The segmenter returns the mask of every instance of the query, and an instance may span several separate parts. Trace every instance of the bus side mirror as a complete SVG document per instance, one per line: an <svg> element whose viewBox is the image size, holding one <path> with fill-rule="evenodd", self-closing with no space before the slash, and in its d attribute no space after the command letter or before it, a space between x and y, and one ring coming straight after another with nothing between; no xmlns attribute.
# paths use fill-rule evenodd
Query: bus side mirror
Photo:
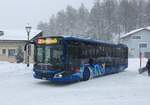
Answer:
<svg viewBox="0 0 150 105"><path fill-rule="evenodd" d="M24 47L24 51L28 50L27 49L27 47L28 43L26 43Z"/></svg>
<svg viewBox="0 0 150 105"><path fill-rule="evenodd" d="M30 42L26 43L24 47L24 51L28 50L27 49L27 46L30 44L36 44L33 42Z"/></svg>

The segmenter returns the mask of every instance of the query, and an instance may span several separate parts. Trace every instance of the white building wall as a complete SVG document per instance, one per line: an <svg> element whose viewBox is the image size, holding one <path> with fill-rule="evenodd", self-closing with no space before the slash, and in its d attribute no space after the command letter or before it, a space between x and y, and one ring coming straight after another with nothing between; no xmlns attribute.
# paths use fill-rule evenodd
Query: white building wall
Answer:
<svg viewBox="0 0 150 105"><path fill-rule="evenodd" d="M142 31L137 32L131 35L130 35L127 37L123 39L122 38L122 43L126 44L128 46L129 50L129 57L139 57L139 52L141 51L144 57L144 53L146 52L150 52L150 31L146 30L142 30ZM139 48L139 44L141 43L146 43L147 44L147 48ZM140 39L133 39L136 37L140 37Z"/></svg>

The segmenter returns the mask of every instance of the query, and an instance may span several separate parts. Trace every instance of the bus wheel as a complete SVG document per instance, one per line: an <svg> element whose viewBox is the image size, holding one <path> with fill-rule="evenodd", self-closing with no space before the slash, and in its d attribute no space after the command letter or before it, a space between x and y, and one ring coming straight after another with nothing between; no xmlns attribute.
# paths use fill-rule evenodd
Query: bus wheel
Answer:
<svg viewBox="0 0 150 105"><path fill-rule="evenodd" d="M90 79L90 70L87 68L85 68L83 74L83 81L86 81Z"/></svg>

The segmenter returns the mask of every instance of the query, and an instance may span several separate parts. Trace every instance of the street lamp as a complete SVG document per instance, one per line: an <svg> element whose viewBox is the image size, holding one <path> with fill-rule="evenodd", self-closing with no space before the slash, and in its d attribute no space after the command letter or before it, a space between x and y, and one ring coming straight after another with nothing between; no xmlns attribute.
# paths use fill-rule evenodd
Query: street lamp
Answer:
<svg viewBox="0 0 150 105"><path fill-rule="evenodd" d="M29 44L29 39L30 41L29 37L32 27L31 28L30 24L27 24L25 27L27 34L27 40ZM27 58L27 67L29 67L29 45L28 43L28 47Z"/></svg>

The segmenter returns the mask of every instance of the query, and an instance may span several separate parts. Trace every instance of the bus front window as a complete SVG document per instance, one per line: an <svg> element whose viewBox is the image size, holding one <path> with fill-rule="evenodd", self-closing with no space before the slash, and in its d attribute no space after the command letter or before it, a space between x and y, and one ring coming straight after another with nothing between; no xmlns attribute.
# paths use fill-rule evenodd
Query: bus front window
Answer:
<svg viewBox="0 0 150 105"><path fill-rule="evenodd" d="M39 63L43 63L44 59L43 55L44 57L44 48L42 47L38 47L37 50L37 57L36 55L37 59L38 64Z"/></svg>
<svg viewBox="0 0 150 105"><path fill-rule="evenodd" d="M58 45L53 45L51 46L37 46L37 60L36 58L37 62L37 63L41 63L48 64L52 66L62 66L62 62L61 58L62 54L62 46Z"/></svg>

